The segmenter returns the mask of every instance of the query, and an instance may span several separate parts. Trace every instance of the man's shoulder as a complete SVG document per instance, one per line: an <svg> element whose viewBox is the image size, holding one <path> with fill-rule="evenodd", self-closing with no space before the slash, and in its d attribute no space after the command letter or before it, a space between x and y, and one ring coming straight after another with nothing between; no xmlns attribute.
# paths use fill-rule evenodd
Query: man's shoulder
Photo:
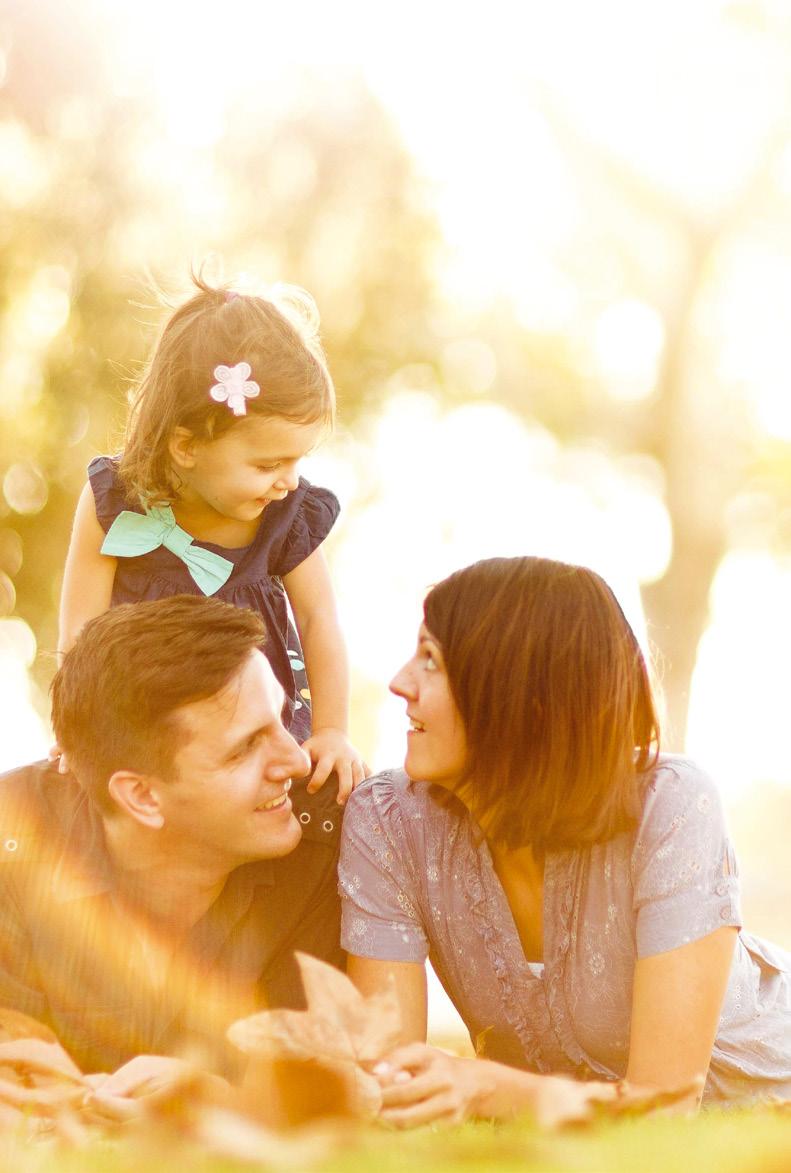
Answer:
<svg viewBox="0 0 791 1173"><path fill-rule="evenodd" d="M56 766L44 760L18 767L0 775L0 863L17 863L38 858L44 853L49 854L71 824L78 806L84 801L84 794L74 778L58 774Z"/></svg>
<svg viewBox="0 0 791 1173"><path fill-rule="evenodd" d="M307 854L310 850L310 845L318 843L337 853L344 810L337 802L338 780L333 773L315 794L307 793L307 779L295 781L291 791L291 799L293 812L302 829L302 839L295 849L296 853Z"/></svg>

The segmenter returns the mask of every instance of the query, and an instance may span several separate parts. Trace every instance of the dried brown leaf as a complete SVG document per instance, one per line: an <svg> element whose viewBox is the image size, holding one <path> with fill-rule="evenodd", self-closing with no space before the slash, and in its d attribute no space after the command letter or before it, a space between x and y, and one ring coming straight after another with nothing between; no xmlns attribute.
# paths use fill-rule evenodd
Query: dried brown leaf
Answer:
<svg viewBox="0 0 791 1173"><path fill-rule="evenodd" d="M685 1106L692 1111L697 1106L704 1083L703 1078L699 1077L672 1089L654 1089L641 1087L624 1081L617 1084L618 1094L617 1098L603 1106L603 1113L608 1116L629 1116L644 1115L663 1110Z"/></svg>
<svg viewBox="0 0 791 1173"><path fill-rule="evenodd" d="M400 1041L400 1013L393 982L386 991L365 999L347 977L331 966L305 954L297 953L308 1006L305 1011L281 1010L265 1011L234 1023L227 1032L229 1040L252 1058L279 1065L277 1076L253 1064L245 1091L250 1097L258 1090L265 1098L277 1100L282 1116L290 1122L331 1114L369 1117L377 1113L382 1103L379 1083L366 1069ZM327 1084L331 1099L316 1093L316 1075ZM283 1067L284 1061L292 1063L292 1068Z"/></svg>
<svg viewBox="0 0 791 1173"><path fill-rule="evenodd" d="M305 1060L321 1060L330 1063L347 1062L371 1064L396 1045L400 1037L400 1013L393 983L382 993L364 998L349 979L333 967L306 954L297 953L307 1000L306 1011L278 1010L265 1011L233 1023L228 1032L229 1040L246 1054L271 1058L287 1057Z"/></svg>
<svg viewBox="0 0 791 1173"><path fill-rule="evenodd" d="M332 1133L306 1135L304 1131L295 1137L286 1137L271 1131L252 1120L228 1109L209 1107L200 1113L191 1138L214 1156L260 1165L271 1165L279 1169L295 1169L303 1173L305 1169L326 1160L331 1154L337 1143Z"/></svg>
<svg viewBox="0 0 791 1173"><path fill-rule="evenodd" d="M351 1039L347 1031L335 1022L327 1021L309 1011L274 1010L264 1011L233 1023L226 1034L229 1040L245 1054L265 1058L288 1057L303 1060L324 1059L328 1061L355 1062L355 1055Z"/></svg>
<svg viewBox="0 0 791 1173"><path fill-rule="evenodd" d="M626 1082L579 1081L547 1076L536 1085L536 1095L532 1110L539 1127L550 1130L570 1125L579 1126L589 1125L602 1117L639 1116L681 1105L688 1102L690 1106L695 1104L701 1088L701 1080L694 1080L677 1088L661 1090L641 1088Z"/></svg>
<svg viewBox="0 0 791 1173"><path fill-rule="evenodd" d="M347 976L326 963L299 951L296 956L299 965L310 1013L318 1015L325 1021L333 1021L348 1034L357 1062L374 1063L400 1042L401 1017L393 979L383 992L364 998Z"/></svg>

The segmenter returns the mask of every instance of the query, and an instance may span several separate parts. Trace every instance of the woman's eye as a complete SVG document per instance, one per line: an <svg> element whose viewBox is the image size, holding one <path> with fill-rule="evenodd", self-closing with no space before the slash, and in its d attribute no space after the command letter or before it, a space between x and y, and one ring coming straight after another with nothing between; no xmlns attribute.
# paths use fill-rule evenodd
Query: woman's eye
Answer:
<svg viewBox="0 0 791 1173"><path fill-rule="evenodd" d="M436 670L438 666L436 661L431 653L426 653L425 655L424 664L427 670L432 671Z"/></svg>
<svg viewBox="0 0 791 1173"><path fill-rule="evenodd" d="M267 472L265 473L276 471L279 466L278 464L266 465L263 464L258 466L258 471Z"/></svg>

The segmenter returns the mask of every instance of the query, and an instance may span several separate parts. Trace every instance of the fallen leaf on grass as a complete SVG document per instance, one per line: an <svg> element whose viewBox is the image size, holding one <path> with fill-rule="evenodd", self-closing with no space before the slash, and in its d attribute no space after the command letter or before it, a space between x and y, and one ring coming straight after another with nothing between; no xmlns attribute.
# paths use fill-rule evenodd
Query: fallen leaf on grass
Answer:
<svg viewBox="0 0 791 1173"><path fill-rule="evenodd" d="M644 1115L686 1105L688 1110L694 1111L698 1105L705 1081L702 1077L696 1077L685 1084L669 1089L651 1089L632 1084L625 1080L617 1083L618 1097L610 1104L604 1105L604 1114L614 1116L633 1116Z"/></svg>
<svg viewBox="0 0 791 1173"><path fill-rule="evenodd" d="M283 1010L265 1011L233 1023L227 1033L230 1042L254 1059L282 1065L273 1081L284 1115L292 1122L301 1102L303 1106L302 1120L328 1114L328 1099L332 1099L332 1114L368 1117L376 1115L382 1103L379 1082L365 1069L399 1043L401 1026L400 1013L393 983L382 993L365 998L345 975L326 963L305 954L296 953L308 1004L305 1011ZM318 1080L333 1080L334 1092L320 1107L308 1088ZM254 1064L248 1082L248 1091L257 1077Z"/></svg>
<svg viewBox="0 0 791 1173"><path fill-rule="evenodd" d="M699 1078L677 1088L660 1090L641 1088L626 1082L576 1081L564 1077L544 1076L537 1085L532 1111L536 1123L543 1129L551 1130L567 1126L585 1126L603 1118L645 1115L677 1106L688 1100L690 1107L696 1103L703 1083Z"/></svg>
<svg viewBox="0 0 791 1173"><path fill-rule="evenodd" d="M177 1138L187 1140L212 1156L250 1163L302 1170L328 1157L339 1145L339 1135L336 1131L308 1132L302 1130L298 1134L287 1137L264 1126L245 1112L243 1095L239 1089L228 1087L223 1090L195 1073L170 1086L166 1092L146 1102L144 1122L138 1121L138 1127L144 1128L148 1142L152 1139L151 1126L161 1129L158 1140L165 1145Z"/></svg>

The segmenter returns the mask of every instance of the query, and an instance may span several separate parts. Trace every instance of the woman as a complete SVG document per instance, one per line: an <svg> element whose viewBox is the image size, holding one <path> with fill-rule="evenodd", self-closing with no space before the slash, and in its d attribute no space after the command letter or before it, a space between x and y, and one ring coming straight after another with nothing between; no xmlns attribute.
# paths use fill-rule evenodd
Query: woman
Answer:
<svg viewBox="0 0 791 1173"><path fill-rule="evenodd" d="M428 593L416 652L390 685L406 703L410 724L405 768L370 779L349 799L340 872L350 976L366 994L394 979L402 1009L404 1044L426 1039L425 957L429 958L470 1031L478 1054L499 1063L452 1059L423 1046L406 1046L381 1068L389 1119L405 1125L444 1116L505 1115L533 1105L540 1072L666 1088L704 1081L705 1102L791 1098L791 956L741 931L737 871L716 788L689 759L658 754L658 726L646 665L634 635L608 586L591 570L533 557L482 561L449 577Z"/></svg>

